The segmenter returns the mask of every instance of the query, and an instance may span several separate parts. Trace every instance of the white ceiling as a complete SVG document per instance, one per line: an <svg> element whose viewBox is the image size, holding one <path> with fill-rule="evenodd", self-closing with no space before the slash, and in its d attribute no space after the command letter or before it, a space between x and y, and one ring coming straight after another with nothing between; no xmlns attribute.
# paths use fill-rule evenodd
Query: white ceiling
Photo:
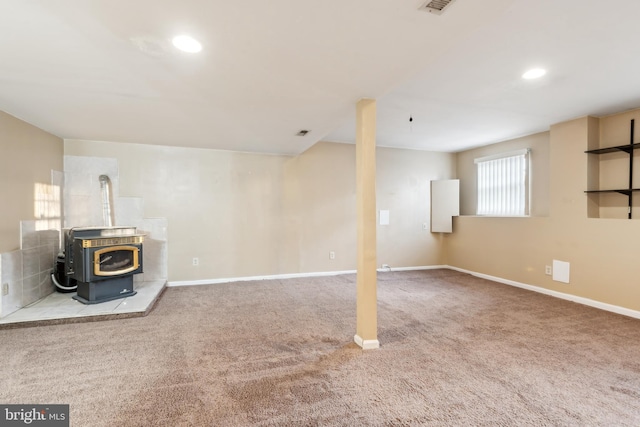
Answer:
<svg viewBox="0 0 640 427"><path fill-rule="evenodd" d="M0 0L0 109L63 138L98 140L290 154L300 153L319 140L354 142L355 103L362 97L377 98L378 116L377 144L383 146L442 151L455 151L546 130L551 124L588 114L604 115L640 106L640 0L545 0L455 0L441 17L418 10L425 0L270 0ZM200 54L184 54L171 47L171 37L186 32L200 40L204 48ZM537 81L524 81L519 76L533 66L545 66L549 74ZM312 130L306 137L295 136L300 129Z"/></svg>

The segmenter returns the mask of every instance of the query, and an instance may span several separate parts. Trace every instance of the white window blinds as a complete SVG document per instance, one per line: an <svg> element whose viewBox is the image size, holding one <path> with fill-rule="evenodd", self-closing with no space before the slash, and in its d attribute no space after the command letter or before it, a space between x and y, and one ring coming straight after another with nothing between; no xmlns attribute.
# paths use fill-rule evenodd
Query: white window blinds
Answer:
<svg viewBox="0 0 640 427"><path fill-rule="evenodd" d="M510 216L523 216L529 214L529 149L475 159L477 170L477 197L477 215Z"/></svg>

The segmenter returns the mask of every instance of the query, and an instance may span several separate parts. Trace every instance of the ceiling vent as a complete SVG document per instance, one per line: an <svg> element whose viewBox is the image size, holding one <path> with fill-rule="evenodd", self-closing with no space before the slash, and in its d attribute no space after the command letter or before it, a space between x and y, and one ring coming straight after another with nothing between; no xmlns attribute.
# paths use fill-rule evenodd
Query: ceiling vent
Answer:
<svg viewBox="0 0 640 427"><path fill-rule="evenodd" d="M444 11L454 0L429 0L419 8L422 10L439 15L443 13Z"/></svg>

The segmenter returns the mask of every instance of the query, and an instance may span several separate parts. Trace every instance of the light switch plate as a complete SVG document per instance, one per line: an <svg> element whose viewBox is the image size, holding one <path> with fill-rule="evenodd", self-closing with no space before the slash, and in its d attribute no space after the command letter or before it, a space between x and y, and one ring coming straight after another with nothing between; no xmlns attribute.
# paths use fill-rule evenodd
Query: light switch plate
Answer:
<svg viewBox="0 0 640 427"><path fill-rule="evenodd" d="M389 210L380 210L379 213L379 221L380 225L389 225L390 222L389 217Z"/></svg>

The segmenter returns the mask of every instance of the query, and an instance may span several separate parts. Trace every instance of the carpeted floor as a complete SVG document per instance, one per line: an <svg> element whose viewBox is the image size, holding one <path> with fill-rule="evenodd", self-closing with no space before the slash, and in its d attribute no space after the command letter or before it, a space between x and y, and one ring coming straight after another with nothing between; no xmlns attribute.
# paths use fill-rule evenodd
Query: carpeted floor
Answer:
<svg viewBox="0 0 640 427"><path fill-rule="evenodd" d="M148 317L89 323L0 330L0 403L70 403L72 426L481 426L635 426L640 425L640 321L451 271L450 270L379 273L379 349L364 352L352 343L355 328L355 275L238 283L168 289Z"/></svg>

